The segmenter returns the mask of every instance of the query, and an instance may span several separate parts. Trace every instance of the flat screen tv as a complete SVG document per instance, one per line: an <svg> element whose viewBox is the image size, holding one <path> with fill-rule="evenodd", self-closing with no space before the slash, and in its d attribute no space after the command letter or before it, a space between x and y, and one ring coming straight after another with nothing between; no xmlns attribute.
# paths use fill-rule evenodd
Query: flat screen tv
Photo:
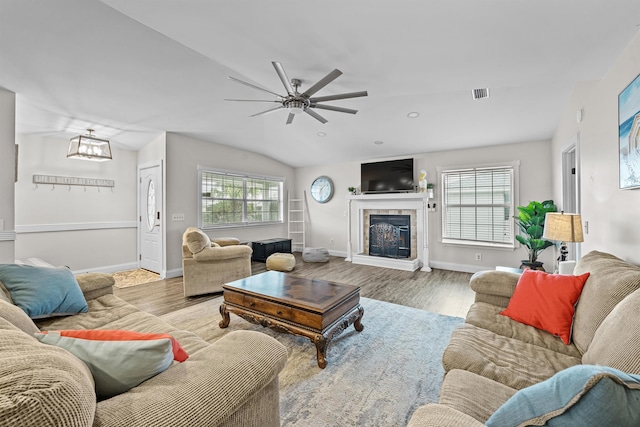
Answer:
<svg viewBox="0 0 640 427"><path fill-rule="evenodd" d="M415 190L414 183L414 165L413 158L408 159L385 161L361 164L361 193L387 193L410 192Z"/></svg>

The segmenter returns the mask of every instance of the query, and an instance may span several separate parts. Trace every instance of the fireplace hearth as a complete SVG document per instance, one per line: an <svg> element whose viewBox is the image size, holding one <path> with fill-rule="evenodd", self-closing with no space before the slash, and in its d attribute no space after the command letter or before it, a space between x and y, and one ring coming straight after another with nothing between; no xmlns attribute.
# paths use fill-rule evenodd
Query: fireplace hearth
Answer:
<svg viewBox="0 0 640 427"><path fill-rule="evenodd" d="M411 217L408 215L370 215L369 238L369 256L376 256L394 258L411 258Z"/></svg>

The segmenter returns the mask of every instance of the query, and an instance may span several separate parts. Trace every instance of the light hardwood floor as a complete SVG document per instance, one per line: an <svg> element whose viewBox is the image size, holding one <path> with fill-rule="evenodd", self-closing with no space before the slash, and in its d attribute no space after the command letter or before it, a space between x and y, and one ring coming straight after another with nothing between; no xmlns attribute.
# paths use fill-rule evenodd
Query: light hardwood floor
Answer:
<svg viewBox="0 0 640 427"><path fill-rule="evenodd" d="M474 293L469 287L469 279L472 274L435 269L431 272L408 272L368 266L355 265L339 257L332 257L328 263L306 263L302 261L300 254L296 253L296 268L291 274L309 278L315 278L361 286L361 296L426 310L450 316L464 317L473 301ZM182 277L178 277L122 289L114 288L114 293L118 296L146 311L156 315L160 315L193 305L221 295L217 294L186 298L183 296ZM264 263L252 262L252 274L257 274L267 270Z"/></svg>

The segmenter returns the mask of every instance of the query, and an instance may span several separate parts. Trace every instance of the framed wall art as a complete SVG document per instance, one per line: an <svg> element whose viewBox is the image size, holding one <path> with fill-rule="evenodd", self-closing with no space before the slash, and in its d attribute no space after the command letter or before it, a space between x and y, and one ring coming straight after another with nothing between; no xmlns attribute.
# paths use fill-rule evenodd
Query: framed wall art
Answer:
<svg viewBox="0 0 640 427"><path fill-rule="evenodd" d="M627 189L640 188L640 74L618 95L619 137L619 189Z"/></svg>

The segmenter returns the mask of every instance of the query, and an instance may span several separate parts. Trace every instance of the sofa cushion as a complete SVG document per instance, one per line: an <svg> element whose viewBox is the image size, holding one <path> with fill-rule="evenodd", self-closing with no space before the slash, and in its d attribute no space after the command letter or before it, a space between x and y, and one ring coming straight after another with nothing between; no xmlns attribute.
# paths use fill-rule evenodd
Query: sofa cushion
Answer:
<svg viewBox="0 0 640 427"><path fill-rule="evenodd" d="M36 333L35 337L42 342L66 349L85 363L91 371L95 384L96 394L99 399L106 399L124 392L165 370L170 366L175 357L174 349L179 354L178 358L181 362L188 357L172 337L166 334L143 334L130 331L113 331L109 330L89 331L53 331Z"/></svg>
<svg viewBox="0 0 640 427"><path fill-rule="evenodd" d="M18 307L10 303L0 299L0 317L6 320L27 334L31 335L39 331L38 327L34 323L32 319L28 317L24 311Z"/></svg>
<svg viewBox="0 0 640 427"><path fill-rule="evenodd" d="M589 348L583 355L583 363L590 364L606 365L633 374L640 374L640 290L634 292L619 303L605 319L596 332Z"/></svg>
<svg viewBox="0 0 640 427"><path fill-rule="evenodd" d="M479 375L464 370L454 369L446 374L440 392L439 403L451 407L468 415L483 423L502 405L517 392L517 390ZM482 389L482 393L477 392Z"/></svg>
<svg viewBox="0 0 640 427"><path fill-rule="evenodd" d="M602 322L619 302L629 294L640 288L640 267L632 265L610 254L592 251L579 260L574 270L574 274L579 275L587 272L591 273L584 287L576 309L573 332L573 340L578 349L583 353L587 351L596 331Z"/></svg>
<svg viewBox="0 0 640 427"><path fill-rule="evenodd" d="M211 246L211 241L208 235L199 229L194 227L190 227L183 233L183 242L193 254L195 254L201 251L205 248Z"/></svg>
<svg viewBox="0 0 640 427"><path fill-rule="evenodd" d="M463 369L499 382L515 389L521 389L547 379L562 370L581 363L581 359L563 354L541 347L498 335L490 331L468 324L462 324L453 331L450 341L444 352L442 361L444 369L448 372L453 369Z"/></svg>
<svg viewBox="0 0 640 427"><path fill-rule="evenodd" d="M22 426L27 427L58 426L81 427L92 426L96 407L96 397L91 373L83 363L63 349L41 344L31 336L26 334L4 319L0 319L0 394L0 423L4 426Z"/></svg>
<svg viewBox="0 0 640 427"><path fill-rule="evenodd" d="M574 307L577 302L589 273L578 276L549 274L541 271L525 270L520 278L508 305L508 307L500 313L512 319L548 332L561 338L564 343L568 345L571 340L572 325L575 311Z"/></svg>
<svg viewBox="0 0 640 427"><path fill-rule="evenodd" d="M34 319L53 316L62 316L86 312L89 308L76 279L70 270L65 267L39 267L27 265L11 264L0 264L0 279L10 293L13 303L25 311L29 317Z"/></svg>
<svg viewBox="0 0 640 427"><path fill-rule="evenodd" d="M640 376L633 376L609 367L586 365L581 365L563 370L548 380L519 391L492 415L486 423L487 427L497 427L525 425L543 425L551 427L578 426L636 426L640 424Z"/></svg>
<svg viewBox="0 0 640 427"><path fill-rule="evenodd" d="M568 345L564 344L561 340L547 332L525 324L516 321L506 316L501 315L502 307L482 302L475 302L470 308L465 319L465 322L490 331L508 338L512 338L527 343L531 344L574 357L580 358L583 356L573 343Z"/></svg>

